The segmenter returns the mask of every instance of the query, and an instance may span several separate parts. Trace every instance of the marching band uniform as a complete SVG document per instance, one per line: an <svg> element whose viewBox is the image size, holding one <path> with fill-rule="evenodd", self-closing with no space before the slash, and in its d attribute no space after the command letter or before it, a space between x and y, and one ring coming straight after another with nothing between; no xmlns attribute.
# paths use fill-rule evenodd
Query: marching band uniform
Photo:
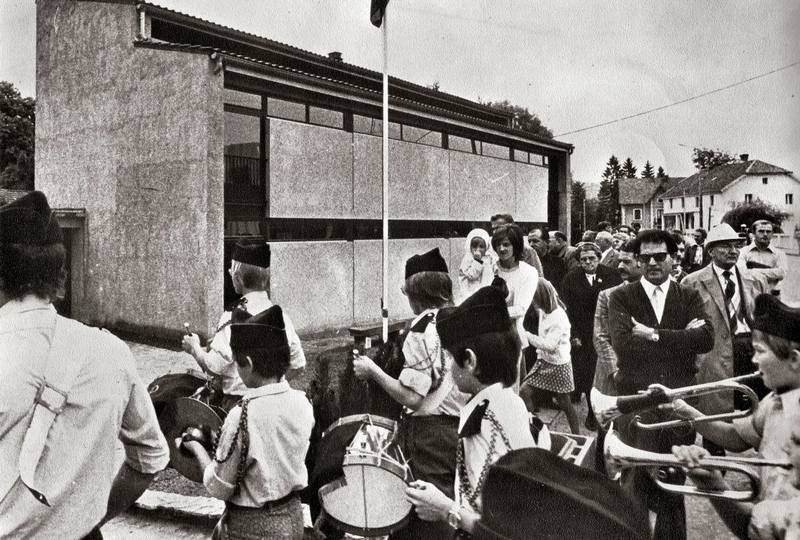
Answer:
<svg viewBox="0 0 800 540"><path fill-rule="evenodd" d="M314 421L312 406L303 392L291 388L284 377L277 382L246 389L241 402L230 411L223 424L213 459L205 468L203 481L210 495L226 501L226 511L217 529L234 538L302 538L303 520L299 492L308 484L308 473L304 462ZM279 306L274 307L248 320L248 324L231 324L231 345L235 348L287 349L287 341L283 326L284 319Z"/></svg>

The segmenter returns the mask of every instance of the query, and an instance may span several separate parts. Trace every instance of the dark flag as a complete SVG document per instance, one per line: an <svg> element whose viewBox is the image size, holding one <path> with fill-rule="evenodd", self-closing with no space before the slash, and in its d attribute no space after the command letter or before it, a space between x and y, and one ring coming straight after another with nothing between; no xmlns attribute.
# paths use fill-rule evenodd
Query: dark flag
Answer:
<svg viewBox="0 0 800 540"><path fill-rule="evenodd" d="M377 27L381 26L385 12L385 10L389 0L371 0L370 15L370 20L373 25Z"/></svg>

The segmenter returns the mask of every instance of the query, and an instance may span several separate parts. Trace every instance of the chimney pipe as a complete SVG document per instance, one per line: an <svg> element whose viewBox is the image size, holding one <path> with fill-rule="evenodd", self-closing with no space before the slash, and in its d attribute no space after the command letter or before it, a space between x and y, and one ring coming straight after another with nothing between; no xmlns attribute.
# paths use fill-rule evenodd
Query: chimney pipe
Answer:
<svg viewBox="0 0 800 540"><path fill-rule="evenodd" d="M740 156L740 160L743 162L745 162L749 160L749 154L741 154Z"/></svg>
<svg viewBox="0 0 800 540"><path fill-rule="evenodd" d="M328 58L332 60L337 62L341 62L343 61L342 57L342 53L338 51L328 52Z"/></svg>

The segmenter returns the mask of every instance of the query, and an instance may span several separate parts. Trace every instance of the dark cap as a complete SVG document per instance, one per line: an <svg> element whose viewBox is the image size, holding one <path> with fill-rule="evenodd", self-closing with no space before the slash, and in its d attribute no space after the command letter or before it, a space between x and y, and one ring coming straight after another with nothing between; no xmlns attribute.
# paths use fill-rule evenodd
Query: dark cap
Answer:
<svg viewBox="0 0 800 540"><path fill-rule="evenodd" d="M406 261L405 272L405 280L417 273L426 271L431 272L441 272L448 273L448 268L444 259L441 255L438 247L420 255L414 255Z"/></svg>
<svg viewBox="0 0 800 540"><path fill-rule="evenodd" d="M800 341L800 308L796 308L790 307L783 303L775 296L768 294L760 294L755 300L755 308L753 318L753 328L768 334L785 338L792 341Z"/></svg>
<svg viewBox="0 0 800 540"><path fill-rule="evenodd" d="M269 268L271 255L269 245L262 242L252 243L236 242L232 255L232 259L239 262L265 268Z"/></svg>
<svg viewBox="0 0 800 540"><path fill-rule="evenodd" d="M573 540L603 538L628 539L650 539L648 517L642 507L628 496L619 485L598 472L571 464L554 453L538 448L525 448L512 451L500 458L488 471L482 494L482 515L473 532L474 540L526 540L532 538L554 539L569 538Z"/></svg>
<svg viewBox="0 0 800 540"><path fill-rule="evenodd" d="M231 324L231 331L230 345L232 350L253 349L269 349L288 348L288 341L286 336L284 319L280 306L275 305L252 317L245 322Z"/></svg>
<svg viewBox="0 0 800 540"><path fill-rule="evenodd" d="M31 191L18 199L0 207L0 244L19 244L43 246L62 243L62 235L58 223L49 206L46 196L41 191Z"/></svg>
<svg viewBox="0 0 800 540"><path fill-rule="evenodd" d="M441 345L446 348L468 339L482 334L507 331L512 328L512 324L505 301L505 297L497 287L489 286L480 289L463 301L461 305L454 307L442 308L437 315L437 331L440 337Z"/></svg>

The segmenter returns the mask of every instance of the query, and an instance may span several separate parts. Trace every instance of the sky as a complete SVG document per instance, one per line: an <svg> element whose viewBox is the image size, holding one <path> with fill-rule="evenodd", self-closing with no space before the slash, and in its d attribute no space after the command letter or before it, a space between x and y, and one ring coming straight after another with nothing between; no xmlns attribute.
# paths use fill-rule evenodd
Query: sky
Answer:
<svg viewBox="0 0 800 540"><path fill-rule="evenodd" d="M599 182L608 157L631 158L640 171L647 160L673 177L693 174L692 147L707 147L742 154L800 173L800 41L796 37L800 22L800 3L795 0L618 0L391 0L389 4L389 74L426 86L437 81L441 90L467 99L499 101L506 99L537 114L558 139L576 146L571 161L574 181ZM156 4L318 53L341 51L346 62L381 71L381 32L369 23L369 0L156 0ZM24 96L35 96L35 0L0 0L0 79L14 83ZM616 120L654 109L659 110L622 121Z"/></svg>

